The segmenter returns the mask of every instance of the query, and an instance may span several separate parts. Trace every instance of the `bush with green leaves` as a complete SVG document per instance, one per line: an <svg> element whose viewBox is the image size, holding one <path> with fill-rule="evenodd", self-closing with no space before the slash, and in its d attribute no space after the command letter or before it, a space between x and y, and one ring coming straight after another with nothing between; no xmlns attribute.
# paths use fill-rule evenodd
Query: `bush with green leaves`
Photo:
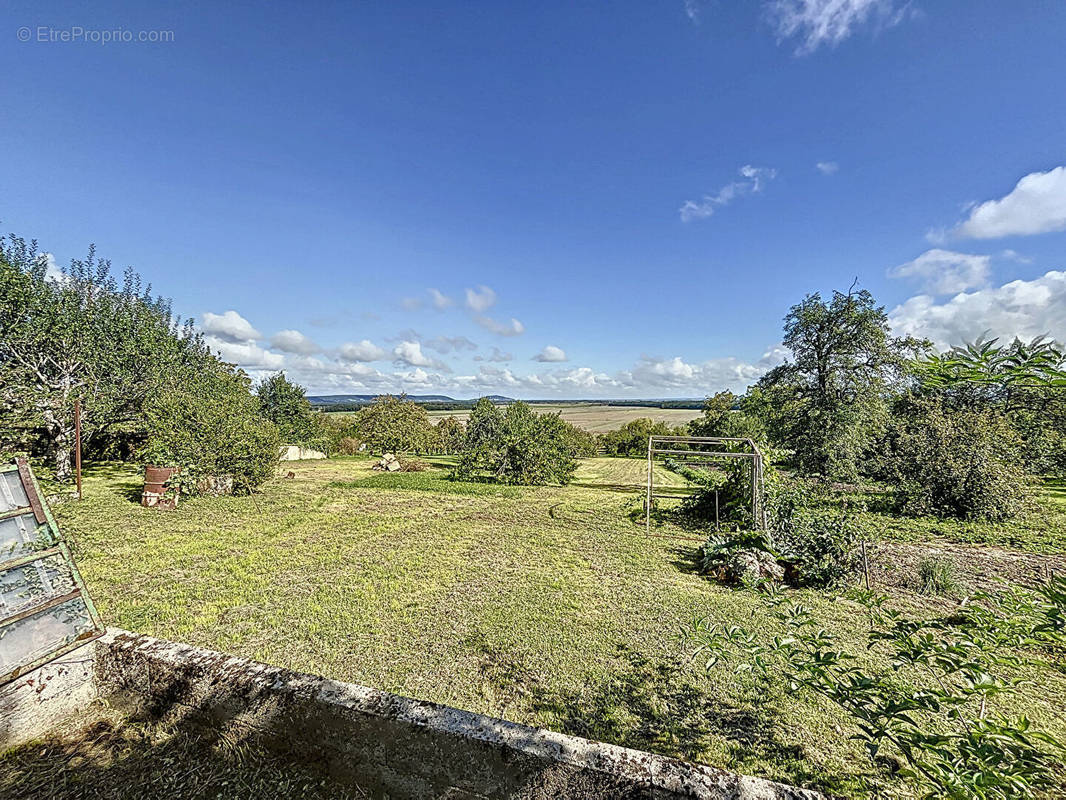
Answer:
<svg viewBox="0 0 1066 800"><path fill-rule="evenodd" d="M262 415L274 423L277 427L283 443L288 444L309 446L314 439L321 438L321 432L316 425L316 415L306 397L304 388L287 379L282 370L261 380L254 388L259 401Z"/></svg>
<svg viewBox="0 0 1066 800"><path fill-rule="evenodd" d="M536 414L528 404L521 402L511 403L504 412L483 397L475 406L468 423L465 445L453 474L458 478L467 480L484 475L506 484L529 485L569 482L577 468L576 455L577 448L573 428L563 421L557 413Z"/></svg>
<svg viewBox="0 0 1066 800"><path fill-rule="evenodd" d="M751 558L742 558L737 554L755 550L762 575L755 575L750 569L740 582L747 583L757 577L779 577L793 585L821 587L838 585L858 571L860 564L859 544L862 534L857 517L842 503L834 502L823 485L813 482L775 477L768 485L765 499L767 526L765 531L742 530L731 534L714 533L700 551L703 571L731 582L737 581L735 564L749 565ZM771 558L780 568L780 577L768 565Z"/></svg>
<svg viewBox="0 0 1066 800"><path fill-rule="evenodd" d="M843 639L827 631L805 606L771 589L765 600L771 624L750 630L737 625L725 626L696 617L689 632L708 671L723 661L751 679L750 690L762 702L777 691L811 692L839 706L854 722L853 738L862 742L873 767L868 778L872 792L882 793L893 774L912 783L922 796L961 800L1059 796L1064 789L1062 765L1066 750L1054 737L1033 728L1028 718L1012 714L1011 699L1021 684L1016 674L1028 664L1066 670L1066 578L1058 577L1034 591L1014 590L1000 595L974 594L948 616L917 619L888 607L886 598L857 590L852 595L871 622L866 653L858 653Z"/></svg>
<svg viewBox="0 0 1066 800"><path fill-rule="evenodd" d="M279 459L280 438L276 426L261 415L259 401L251 392L251 382L243 372L214 358L197 359L196 367L180 371L150 402L147 409L148 437L140 456L145 463L182 468L182 489L193 490L200 478L208 476L233 476L235 490L249 491L274 475Z"/></svg>
<svg viewBox="0 0 1066 800"><path fill-rule="evenodd" d="M1016 515L1025 507L1029 479L1021 463L1021 447L1018 434L1003 415L992 410L948 408L938 397L908 396L899 402L880 457L881 475L895 486L899 509L902 513L963 519L1004 520Z"/></svg>
<svg viewBox="0 0 1066 800"><path fill-rule="evenodd" d="M464 424L454 416L449 416L437 422L435 426L435 444L434 449L443 454L454 454L461 451L465 438L466 430Z"/></svg>
<svg viewBox="0 0 1066 800"><path fill-rule="evenodd" d="M619 428L602 434L600 440L606 454L614 456L646 456L648 447L648 438L653 435L671 435L676 432L666 422L655 422L649 418L639 418L627 422Z"/></svg>
<svg viewBox="0 0 1066 800"><path fill-rule="evenodd" d="M383 395L354 414L352 418L352 434L368 445L374 452L423 453L433 448L435 431L425 408L409 400L404 396Z"/></svg>

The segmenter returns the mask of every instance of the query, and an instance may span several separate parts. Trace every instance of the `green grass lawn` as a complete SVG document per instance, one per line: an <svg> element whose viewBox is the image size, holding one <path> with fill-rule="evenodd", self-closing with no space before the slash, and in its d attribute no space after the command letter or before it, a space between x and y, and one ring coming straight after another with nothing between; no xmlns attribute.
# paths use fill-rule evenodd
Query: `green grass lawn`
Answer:
<svg viewBox="0 0 1066 800"><path fill-rule="evenodd" d="M688 663L689 647L678 634L697 612L727 622L759 626L762 604L751 592L723 588L694 573L692 543L644 536L639 512L645 465L641 460L599 458L585 461L568 487L512 487L449 481L441 458L430 473L373 473L370 460L345 459L287 464L296 477L272 480L256 496L185 500L174 513L139 507L140 475L121 465L90 468L85 481L85 500L54 508L104 618L111 625L584 736L854 795L870 767L841 715L822 701L785 693L755 698L729 669L717 666L709 676ZM1065 736L1066 675L1048 670L1018 704L1040 726ZM865 639L863 616L853 602L828 593L797 592L827 625L862 651ZM887 584L900 606L940 605L909 590L905 579ZM982 548L962 541L964 571L979 562ZM663 469L656 484L679 487L684 479ZM1066 507L1061 501L1048 512L1061 527Z"/></svg>

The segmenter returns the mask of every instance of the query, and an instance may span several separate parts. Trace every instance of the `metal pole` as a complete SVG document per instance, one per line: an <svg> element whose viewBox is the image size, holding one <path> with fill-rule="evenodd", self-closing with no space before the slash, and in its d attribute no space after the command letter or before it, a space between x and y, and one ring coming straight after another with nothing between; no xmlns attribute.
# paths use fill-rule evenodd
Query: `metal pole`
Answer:
<svg viewBox="0 0 1066 800"><path fill-rule="evenodd" d="M653 444L652 446L653 437L649 436L648 444L647 463L647 486L646 509L646 535L650 535L650 519L653 488Z"/></svg>
<svg viewBox="0 0 1066 800"><path fill-rule="evenodd" d="M77 499L80 500L82 496L81 452L82 451L81 434L81 413L80 398L75 398L74 405L75 431L75 460Z"/></svg>

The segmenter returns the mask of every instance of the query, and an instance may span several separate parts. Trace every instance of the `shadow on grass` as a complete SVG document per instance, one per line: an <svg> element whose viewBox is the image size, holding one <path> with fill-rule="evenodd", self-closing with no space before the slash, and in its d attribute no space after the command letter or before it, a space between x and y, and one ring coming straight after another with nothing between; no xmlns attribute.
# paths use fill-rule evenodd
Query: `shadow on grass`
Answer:
<svg viewBox="0 0 1066 800"><path fill-rule="evenodd" d="M743 771L746 764L772 764L794 782L826 788L848 781L850 776L836 776L808 758L800 745L782 740L773 707L740 708L692 684L679 664L664 660L653 660L621 644L616 651L616 665L604 680L575 689L551 690L515 660L481 644L481 677L492 684L495 696L505 712L513 705L524 705L551 728L562 733L697 762L705 762L706 753L723 738L734 763L720 766Z"/></svg>

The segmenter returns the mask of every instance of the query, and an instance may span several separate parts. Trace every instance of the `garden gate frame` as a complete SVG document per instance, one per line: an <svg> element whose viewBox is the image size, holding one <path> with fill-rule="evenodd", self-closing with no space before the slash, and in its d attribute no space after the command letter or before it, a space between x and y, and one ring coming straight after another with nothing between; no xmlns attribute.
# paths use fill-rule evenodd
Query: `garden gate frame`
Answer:
<svg viewBox="0 0 1066 800"><path fill-rule="evenodd" d="M762 530L766 529L765 506L763 501L764 485L764 463L762 454L753 440L749 438L653 435L648 438L647 461L647 482L645 508L645 521L646 535L662 536L651 532L651 515L654 498L654 460L656 455L671 455L685 458L689 462L708 462L724 458L733 458L751 461L752 520ZM713 450L678 450L677 445L697 445L715 445L722 448L732 445L743 445L750 451L744 452L723 449Z"/></svg>

